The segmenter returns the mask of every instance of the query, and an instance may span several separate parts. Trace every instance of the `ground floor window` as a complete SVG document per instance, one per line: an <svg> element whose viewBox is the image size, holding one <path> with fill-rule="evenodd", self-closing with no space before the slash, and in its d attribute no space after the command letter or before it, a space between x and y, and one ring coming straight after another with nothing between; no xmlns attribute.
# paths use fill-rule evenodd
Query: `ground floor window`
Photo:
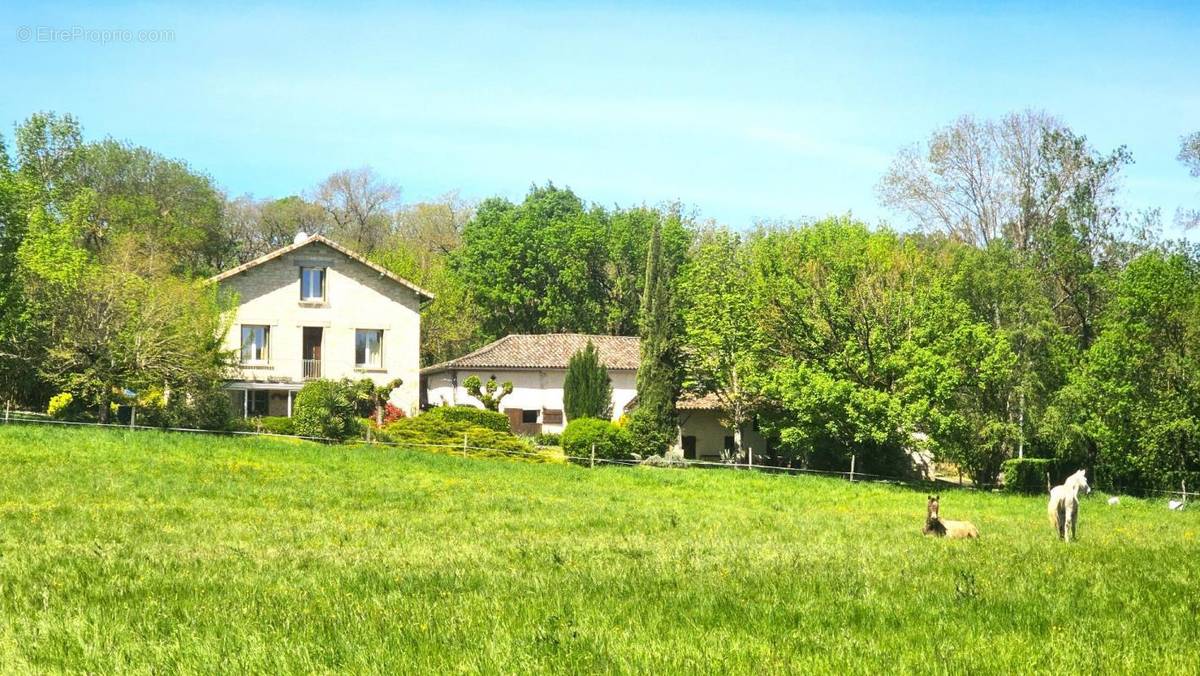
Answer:
<svg viewBox="0 0 1200 676"><path fill-rule="evenodd" d="M539 411L535 409L533 410L522 410L522 418L521 422L525 424L536 424L538 420Z"/></svg>
<svg viewBox="0 0 1200 676"><path fill-rule="evenodd" d="M248 390L247 415L252 416L265 416L269 415L269 398L270 392L266 390Z"/></svg>

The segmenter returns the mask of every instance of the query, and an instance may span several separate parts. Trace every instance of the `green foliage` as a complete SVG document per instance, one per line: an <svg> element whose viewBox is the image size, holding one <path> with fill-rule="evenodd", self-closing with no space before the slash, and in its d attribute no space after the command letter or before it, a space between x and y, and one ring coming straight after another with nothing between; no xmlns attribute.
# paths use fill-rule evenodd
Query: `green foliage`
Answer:
<svg viewBox="0 0 1200 676"><path fill-rule="evenodd" d="M294 431L297 435L337 440L346 440L357 436L361 431L358 414L359 399L353 382L345 379L339 381L320 379L307 382L297 394L293 406Z"/></svg>
<svg viewBox="0 0 1200 676"><path fill-rule="evenodd" d="M465 454L469 456L504 458L533 462L559 462L558 458L551 454L539 453L529 441L515 436L507 431L507 423L504 431L478 425L468 418L457 419L441 415L427 413L416 417L398 420L386 426L379 436L382 441L404 445L408 444L419 450L438 453ZM458 407L441 407L433 410L462 408ZM465 440L467 449L462 448Z"/></svg>
<svg viewBox="0 0 1200 676"><path fill-rule="evenodd" d="M664 254L661 224L656 223L653 228L647 256L646 275L640 312L640 360L636 383L638 402L628 428L640 455L666 455L677 435L678 418L675 406L681 393L682 381L681 356L678 343L681 330L679 310L674 297L675 263Z"/></svg>
<svg viewBox="0 0 1200 676"><path fill-rule="evenodd" d="M285 416L266 416L252 419L251 423L256 431L272 434L285 435L292 435L296 434L294 420Z"/></svg>
<svg viewBox="0 0 1200 676"><path fill-rule="evenodd" d="M47 413L51 418L63 419L68 417L71 413L74 398L72 394L68 392L62 392L50 398L49 404L47 408Z"/></svg>
<svg viewBox="0 0 1200 676"><path fill-rule="evenodd" d="M562 442L562 433L544 432L540 432L532 437L534 444L538 446L561 446Z"/></svg>
<svg viewBox="0 0 1200 676"><path fill-rule="evenodd" d="M680 219L648 208L608 211L598 206L590 206L569 190L550 185L532 188L522 203L516 205L501 197L483 201L462 231L462 246L452 253L450 264L480 310L482 339L490 340L512 333L540 333L562 331L627 335L636 332L646 256L645 247L652 229L662 229L665 252L675 265L682 261L687 244L687 233Z"/></svg>
<svg viewBox="0 0 1200 676"><path fill-rule="evenodd" d="M1003 461L1002 466L1002 475L1005 489L1009 491L1037 494L1046 494L1050 475L1055 472L1055 463L1053 459L1041 458L1013 458Z"/></svg>
<svg viewBox="0 0 1200 676"><path fill-rule="evenodd" d="M513 386L511 382L498 383L494 375L490 376L486 383L482 383L477 375L471 375L465 379L464 386L468 394L481 402L486 410L493 411L498 411L502 399L513 391Z"/></svg>
<svg viewBox="0 0 1200 676"><path fill-rule="evenodd" d="M1176 488L1179 477L1200 472L1200 351L1200 259L1182 252L1154 252L1143 254L1126 268L1113 286L1113 298L1100 325L1103 330L1057 398L1053 414L1047 425L1059 442L1056 449L1061 462L1094 467L1100 485L1116 485L1127 491Z"/></svg>
<svg viewBox="0 0 1200 676"><path fill-rule="evenodd" d="M432 408L418 417L457 423L462 422L498 432L506 433L510 431L510 424L506 415L495 411L468 406L441 406Z"/></svg>
<svg viewBox="0 0 1200 676"><path fill-rule="evenodd" d="M714 393L722 408L723 417L733 429L736 449L742 448L741 429L750 419L755 402L750 382L754 372L754 347L757 337L751 283L746 271L749 266L747 251L737 235L722 228L703 233L697 250L680 274L679 291L682 307L683 333L681 339L684 355L684 390L699 394Z"/></svg>
<svg viewBox="0 0 1200 676"><path fill-rule="evenodd" d="M589 340L586 346L570 358L568 363L563 386L564 411L568 421L580 418L599 418L606 419L611 416L612 400L612 388L608 373L607 367L601 363L598 352L593 343Z"/></svg>
<svg viewBox="0 0 1200 676"><path fill-rule="evenodd" d="M606 420L591 418L579 418L569 422L561 436L561 444L565 454L578 458L590 458L594 446L596 458L628 460L634 450L634 440L628 431Z"/></svg>

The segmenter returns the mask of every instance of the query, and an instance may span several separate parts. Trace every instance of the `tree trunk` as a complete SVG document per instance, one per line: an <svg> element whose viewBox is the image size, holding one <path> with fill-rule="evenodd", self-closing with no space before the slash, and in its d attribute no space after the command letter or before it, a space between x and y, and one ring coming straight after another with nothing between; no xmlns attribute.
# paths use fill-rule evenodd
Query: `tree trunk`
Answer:
<svg viewBox="0 0 1200 676"><path fill-rule="evenodd" d="M109 408L111 397L111 393L108 388L105 388L105 392L101 397L98 408L98 419L101 424L106 424L109 416Z"/></svg>

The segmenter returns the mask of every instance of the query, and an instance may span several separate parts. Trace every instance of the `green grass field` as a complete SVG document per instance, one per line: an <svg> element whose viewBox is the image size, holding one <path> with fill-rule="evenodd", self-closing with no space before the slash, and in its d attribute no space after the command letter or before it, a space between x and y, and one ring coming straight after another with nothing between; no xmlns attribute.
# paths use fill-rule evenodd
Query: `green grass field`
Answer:
<svg viewBox="0 0 1200 676"><path fill-rule="evenodd" d="M748 472L541 465L374 448L326 447L305 442L8 425L0 429L0 663L5 671L356 672L988 672L1195 673L1200 667L1200 512L1168 512L1162 503L1125 499L1113 508L1095 493L1083 503L1078 544L1054 541L1042 499L943 491L943 516L973 520L983 533L979 542L923 538L924 494L906 489L828 479L757 475Z"/></svg>

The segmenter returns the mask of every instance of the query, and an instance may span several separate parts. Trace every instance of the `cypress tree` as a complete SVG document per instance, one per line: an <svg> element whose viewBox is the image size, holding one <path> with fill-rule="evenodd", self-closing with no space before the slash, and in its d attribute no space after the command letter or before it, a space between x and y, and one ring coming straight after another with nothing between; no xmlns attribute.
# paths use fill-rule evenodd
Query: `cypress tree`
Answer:
<svg viewBox="0 0 1200 676"><path fill-rule="evenodd" d="M564 412L568 421L584 418L593 418L608 419L611 415L612 389L607 369L600 361L598 351L590 339L586 346L572 356L568 363L564 384Z"/></svg>
<svg viewBox="0 0 1200 676"><path fill-rule="evenodd" d="M676 405L681 389L682 375L678 345L679 316L672 292L674 270L669 260L662 255L661 222L655 222L647 255L646 276L640 312L640 362L637 377L637 407L631 417L629 429L639 450L643 455L664 454L673 446L678 433L678 421Z"/></svg>

